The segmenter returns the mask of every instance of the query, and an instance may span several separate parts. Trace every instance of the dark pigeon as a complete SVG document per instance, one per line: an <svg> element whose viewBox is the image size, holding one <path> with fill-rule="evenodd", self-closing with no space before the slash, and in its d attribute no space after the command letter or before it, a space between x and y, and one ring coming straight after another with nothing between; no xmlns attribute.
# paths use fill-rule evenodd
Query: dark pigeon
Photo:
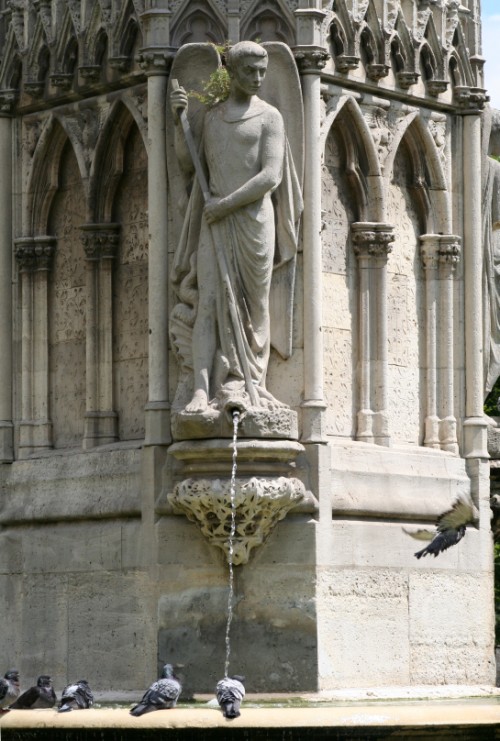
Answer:
<svg viewBox="0 0 500 741"><path fill-rule="evenodd" d="M55 692L52 686L52 681L50 676L46 675L42 675L38 677L37 686L33 686L20 695L15 702L10 705L10 709L27 709L50 708L56 704L57 700Z"/></svg>
<svg viewBox="0 0 500 741"><path fill-rule="evenodd" d="M67 686L63 691L59 706L58 712L68 712L75 709L86 709L92 707L94 699L88 683L86 680L79 680L75 683Z"/></svg>
<svg viewBox="0 0 500 741"><path fill-rule="evenodd" d="M226 677L218 682L216 686L216 697L223 714L227 718L232 719L240 716L240 710L241 702L245 695L244 683L246 677L238 675L234 675L231 677Z"/></svg>
<svg viewBox="0 0 500 741"><path fill-rule="evenodd" d="M131 709L130 713L135 716L140 716L146 713L158 710L174 708L180 695L182 688L178 678L175 676L172 664L165 664L163 668L162 677L156 681L152 683L143 696L140 702Z"/></svg>
<svg viewBox="0 0 500 741"><path fill-rule="evenodd" d="M435 531L431 531L423 529L413 532L404 529L406 533L417 539L431 541L429 545L414 554L417 560L429 554L435 557L452 546L456 545L464 537L467 526L476 524L479 517L478 511L470 495L462 495L455 500L451 508L438 517Z"/></svg>
<svg viewBox="0 0 500 741"><path fill-rule="evenodd" d="M4 677L0 678L0 712L7 712L8 707L18 698L20 691L19 671L15 669L10 669L5 673Z"/></svg>

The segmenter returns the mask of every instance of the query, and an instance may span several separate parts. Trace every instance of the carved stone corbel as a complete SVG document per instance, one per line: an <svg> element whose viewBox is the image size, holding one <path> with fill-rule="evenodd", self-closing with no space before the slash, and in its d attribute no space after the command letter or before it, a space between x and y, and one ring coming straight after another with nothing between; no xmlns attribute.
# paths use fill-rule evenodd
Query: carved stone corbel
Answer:
<svg viewBox="0 0 500 741"><path fill-rule="evenodd" d="M230 536L232 515L231 494L231 484L230 480L210 479L187 479L177 485L169 500L175 511L185 514L189 520L196 523L210 544L223 550L229 563L231 544L233 555L232 560L234 565L247 564L251 550L264 543L278 522L286 516L288 512L300 503L305 498L305 487L299 479L281 477L274 479L259 477L252 477L244 480L238 478L235 483L234 500L236 519L236 530L234 540L230 545Z"/></svg>

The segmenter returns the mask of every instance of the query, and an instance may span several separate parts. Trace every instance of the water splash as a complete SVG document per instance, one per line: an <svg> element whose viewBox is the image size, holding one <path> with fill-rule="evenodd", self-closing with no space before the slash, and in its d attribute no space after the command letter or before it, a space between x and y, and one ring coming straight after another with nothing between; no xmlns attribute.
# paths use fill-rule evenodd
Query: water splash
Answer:
<svg viewBox="0 0 500 741"><path fill-rule="evenodd" d="M229 676L229 666L231 649L230 642L230 631L233 615L234 585L234 541L236 530L236 484L237 462L237 439L239 419L240 415L238 410L233 410L233 436L232 447L233 451L232 458L231 482L230 491L231 513L231 525L229 539L229 550L228 554L229 572L229 582L226 633L225 637L226 653L224 673L225 677Z"/></svg>

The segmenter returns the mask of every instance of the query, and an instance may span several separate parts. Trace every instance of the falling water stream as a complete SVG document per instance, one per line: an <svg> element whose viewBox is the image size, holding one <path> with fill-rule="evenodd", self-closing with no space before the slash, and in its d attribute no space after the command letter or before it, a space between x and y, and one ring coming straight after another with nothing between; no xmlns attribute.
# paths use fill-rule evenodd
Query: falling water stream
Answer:
<svg viewBox="0 0 500 741"><path fill-rule="evenodd" d="M228 564L229 564L229 583L226 630L225 638L226 652L224 675L225 677L229 676L229 666L231 649L230 640L230 631L233 614L234 584L234 568L233 564L234 556L234 541L236 530L236 483L237 461L237 441L239 418L239 410L233 410L233 422L232 463L230 493L231 511L231 525L229 539Z"/></svg>

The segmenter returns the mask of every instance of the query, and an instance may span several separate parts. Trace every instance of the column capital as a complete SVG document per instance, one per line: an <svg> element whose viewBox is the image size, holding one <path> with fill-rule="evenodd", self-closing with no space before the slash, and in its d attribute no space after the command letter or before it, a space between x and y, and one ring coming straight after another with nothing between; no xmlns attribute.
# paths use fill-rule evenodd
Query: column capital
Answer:
<svg viewBox="0 0 500 741"><path fill-rule="evenodd" d="M168 76L176 50L172 47L147 47L141 49L137 57L139 65L144 71L147 76L160 75Z"/></svg>
<svg viewBox="0 0 500 741"><path fill-rule="evenodd" d="M430 234L425 234L420 236L420 242L421 256L424 269L431 269L436 268L440 265L449 267L453 271L460 259L461 249L461 238L456 235Z"/></svg>
<svg viewBox="0 0 500 741"><path fill-rule="evenodd" d="M10 117L13 113L13 110L18 98L19 94L19 90L14 88L0 90L0 116L6 116Z"/></svg>
<svg viewBox="0 0 500 741"><path fill-rule="evenodd" d="M440 264L450 266L453 270L460 260L461 254L461 238L456 235L439 235L439 260Z"/></svg>
<svg viewBox="0 0 500 741"><path fill-rule="evenodd" d="M86 258L90 260L112 259L116 256L119 240L120 224L116 223L90 223L81 226L81 239L84 247Z"/></svg>
<svg viewBox="0 0 500 741"><path fill-rule="evenodd" d="M14 241L14 253L21 272L41 270L48 271L51 267L56 245L56 238L51 236L39 236L35 237L23 237L19 238Z"/></svg>
<svg viewBox="0 0 500 741"><path fill-rule="evenodd" d="M392 243L395 238L393 225L377 222L355 222L351 224L351 234L354 252L358 258L369 257L378 258L382 257L386 258L392 250Z"/></svg>
<svg viewBox="0 0 500 741"><path fill-rule="evenodd" d="M294 56L298 67L301 74L318 74L324 68L329 57L328 53L324 48L315 46L297 46L293 48Z"/></svg>
<svg viewBox="0 0 500 741"><path fill-rule="evenodd" d="M465 115L477 115L483 110L486 102L490 101L485 89L475 87L461 86L456 86L454 89L454 99L459 112Z"/></svg>
<svg viewBox="0 0 500 741"><path fill-rule="evenodd" d="M41 270L48 271L52 266L52 262L56 246L56 238L52 236L35 236L34 240L35 266L35 270Z"/></svg>

